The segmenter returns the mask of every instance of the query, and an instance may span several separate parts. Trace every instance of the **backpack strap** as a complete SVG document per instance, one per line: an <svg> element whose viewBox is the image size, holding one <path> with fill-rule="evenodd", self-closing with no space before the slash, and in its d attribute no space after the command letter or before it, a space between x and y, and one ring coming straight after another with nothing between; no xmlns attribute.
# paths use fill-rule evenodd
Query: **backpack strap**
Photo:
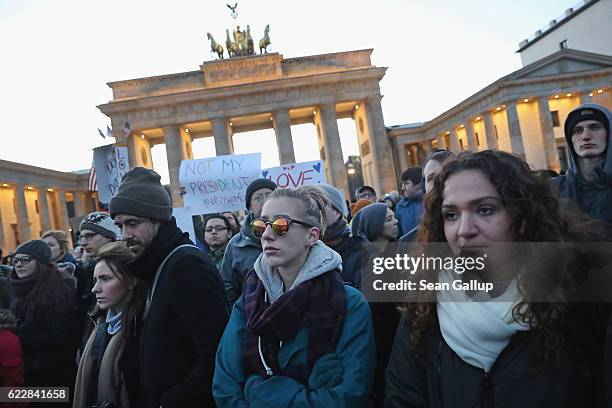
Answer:
<svg viewBox="0 0 612 408"><path fill-rule="evenodd" d="M162 262L156 271L152 286L151 287L148 292L144 313L144 318L146 318L148 314L152 301L156 288L157 283L164 267L171 257L182 248L190 247L195 248L201 251L197 246L190 244L182 244L182 245L175 247L166 257Z"/></svg>

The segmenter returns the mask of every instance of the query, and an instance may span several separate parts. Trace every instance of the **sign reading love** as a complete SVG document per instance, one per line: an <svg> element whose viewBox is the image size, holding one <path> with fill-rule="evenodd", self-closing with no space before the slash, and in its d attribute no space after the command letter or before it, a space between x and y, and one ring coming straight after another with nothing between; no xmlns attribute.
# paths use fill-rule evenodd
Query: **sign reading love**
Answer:
<svg viewBox="0 0 612 408"><path fill-rule="evenodd" d="M297 188L301 186L318 184L322 183L326 183L326 180L321 160L288 164L262 170L262 177L267 178L275 182L281 188Z"/></svg>

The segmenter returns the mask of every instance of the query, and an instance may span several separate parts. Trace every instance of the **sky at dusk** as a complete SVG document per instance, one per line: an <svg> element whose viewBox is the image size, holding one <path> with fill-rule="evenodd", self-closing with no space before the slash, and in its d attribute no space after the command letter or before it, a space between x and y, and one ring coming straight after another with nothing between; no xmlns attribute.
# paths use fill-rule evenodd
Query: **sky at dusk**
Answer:
<svg viewBox="0 0 612 408"><path fill-rule="evenodd" d="M93 148L113 141L99 136L96 128L105 129L111 121L95 107L109 101L112 96L106 82L196 70L203 61L211 60L207 31L224 45L226 28L250 25L256 44L266 24L270 24L271 50L287 58L369 48L373 48L372 63L389 69L381 84L384 119L387 126L430 120L506 74L521 68L518 43L563 14L565 9L576 6L577 0L454 1L444 0L435 2L406 0L352 1L320 1L240 0L238 7L238 20L233 20L224 0L179 0L171 2L135 0L78 1L74 0L0 0L0 37L2 41L2 62L0 66L0 114L2 118L0 159L64 171L80 170L91 166ZM314 125L292 126L297 161L319 159ZM236 153L258 152L261 146L275 145L274 132L270 130L234 135ZM352 119L338 121L344 156L359 153ZM195 158L215 155L212 138L198 139L193 146ZM164 147L153 148L154 167L167 180ZM262 167L278 164L278 154L273 147L262 152Z"/></svg>

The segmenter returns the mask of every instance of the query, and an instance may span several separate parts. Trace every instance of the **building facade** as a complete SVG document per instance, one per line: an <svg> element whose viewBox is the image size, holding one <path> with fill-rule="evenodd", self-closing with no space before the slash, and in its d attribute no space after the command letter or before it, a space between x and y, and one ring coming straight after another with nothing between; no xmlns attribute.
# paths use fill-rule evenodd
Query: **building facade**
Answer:
<svg viewBox="0 0 612 408"><path fill-rule="evenodd" d="M31 239L40 238L43 233L52 229L64 230L70 238L78 225L73 225L75 220L97 209L97 193L88 191L88 180L89 172L66 173L8 161L0 160L0 247L3 251L5 256L19 244Z"/></svg>
<svg viewBox="0 0 612 408"><path fill-rule="evenodd" d="M567 151L563 130L563 124L569 112L582 103L591 102L612 108L612 56L567 49L562 49L500 79L428 122L424 123L389 127L388 132L393 147L397 174L409 166L422 165L427 155L435 148L445 148L457 153L466 150L500 149L520 155L535 169L565 170L566 166Z"/></svg>
<svg viewBox="0 0 612 408"><path fill-rule="evenodd" d="M128 146L130 166L152 167L151 146L164 143L167 157L171 190L174 206L182 206L179 182L179 168L181 160L193 158L191 143L196 138L213 137L217 156L234 153L232 138L235 133L274 128L281 164L296 162L290 126L305 123L313 123L316 128L321 159L324 163L327 181L344 190L345 196L349 198L347 171L344 163L337 122L337 118L352 118L355 122L361 154L361 163L365 181L381 192L396 189L393 158L384 122L379 84L387 68L372 66L370 49L286 59L280 54L264 54L205 62L195 71L109 83L113 93L113 100L97 107L111 119L117 143ZM122 131L126 122L131 125L131 134L125 135Z"/></svg>

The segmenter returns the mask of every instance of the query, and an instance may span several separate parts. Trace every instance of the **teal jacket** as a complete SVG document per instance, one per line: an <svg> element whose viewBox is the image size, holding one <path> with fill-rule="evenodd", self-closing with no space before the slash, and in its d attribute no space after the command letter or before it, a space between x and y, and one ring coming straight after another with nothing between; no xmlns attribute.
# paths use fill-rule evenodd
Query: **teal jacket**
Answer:
<svg viewBox="0 0 612 408"><path fill-rule="evenodd" d="M316 361L309 379L309 387L287 376L273 376L266 379L254 373L245 379L242 363L242 346L246 323L243 296L238 300L233 308L231 316L218 348L213 383L213 394L218 407L263 407L267 408L300 407L361 407L369 405L369 397L374 377L375 359L375 347L371 315L368 304L363 296L358 290L345 285L347 297L347 314L344 328L337 345L336 352L325 355ZM294 364L303 364L307 361L308 331L305 323L294 339L282 343L279 353L279 363L283 369Z"/></svg>

